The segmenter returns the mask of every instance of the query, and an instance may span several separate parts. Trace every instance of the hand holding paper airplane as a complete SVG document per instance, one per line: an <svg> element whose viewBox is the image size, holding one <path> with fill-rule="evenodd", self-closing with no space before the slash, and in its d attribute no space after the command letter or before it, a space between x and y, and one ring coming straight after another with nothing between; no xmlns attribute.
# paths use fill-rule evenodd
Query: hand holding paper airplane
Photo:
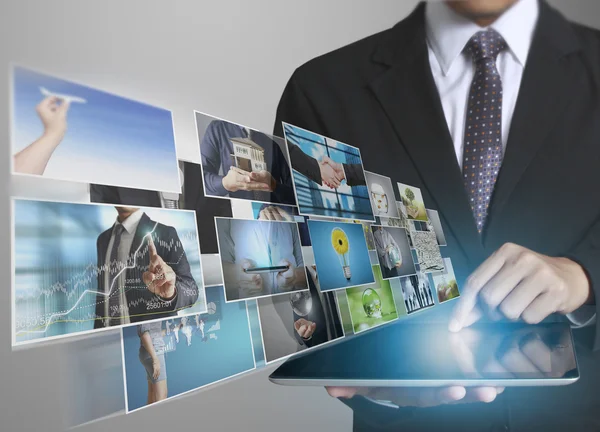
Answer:
<svg viewBox="0 0 600 432"><path fill-rule="evenodd" d="M53 97L70 104L71 103L79 103L84 104L87 102L86 99L77 96L64 94L56 93L50 91L44 87L40 87L40 91L44 97Z"/></svg>

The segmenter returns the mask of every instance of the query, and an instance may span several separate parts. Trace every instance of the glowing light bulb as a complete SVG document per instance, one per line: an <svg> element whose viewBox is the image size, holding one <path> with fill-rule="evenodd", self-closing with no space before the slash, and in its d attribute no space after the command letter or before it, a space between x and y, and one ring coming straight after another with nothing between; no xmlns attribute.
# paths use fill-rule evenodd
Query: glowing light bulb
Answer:
<svg viewBox="0 0 600 432"><path fill-rule="evenodd" d="M351 277L350 261L349 258L349 243L348 238L345 232L341 229L336 227L332 231L331 238L332 246L337 254L345 277L349 281Z"/></svg>

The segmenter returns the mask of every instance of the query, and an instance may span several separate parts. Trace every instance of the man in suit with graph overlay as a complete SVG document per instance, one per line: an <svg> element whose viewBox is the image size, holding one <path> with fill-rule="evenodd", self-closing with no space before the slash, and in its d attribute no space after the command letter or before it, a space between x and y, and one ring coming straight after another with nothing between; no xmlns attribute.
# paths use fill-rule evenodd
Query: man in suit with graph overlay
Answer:
<svg viewBox="0 0 600 432"><path fill-rule="evenodd" d="M98 288L96 307L95 328L126 324L177 315L177 311L191 306L197 302L199 289L192 275L185 252L175 229L151 220L141 209L130 207L115 207L119 215L114 225L99 236L97 241L98 261Z"/></svg>

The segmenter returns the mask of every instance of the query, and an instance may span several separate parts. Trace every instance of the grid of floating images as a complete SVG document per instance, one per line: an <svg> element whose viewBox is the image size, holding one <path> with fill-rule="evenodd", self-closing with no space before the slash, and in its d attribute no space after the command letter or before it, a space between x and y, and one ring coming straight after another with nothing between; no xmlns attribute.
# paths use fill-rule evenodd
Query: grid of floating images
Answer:
<svg viewBox="0 0 600 432"><path fill-rule="evenodd" d="M12 342L15 347L120 328L126 413L188 393L319 346L376 328L461 295L451 261L440 253L446 244L440 213L426 208L419 188L397 182L397 192L390 177L364 170L360 149L284 122L284 139L232 122L194 111L201 164L177 160L171 112L17 66L12 71L13 86L11 151L13 173L89 184L89 202L66 202L13 198Z"/></svg>

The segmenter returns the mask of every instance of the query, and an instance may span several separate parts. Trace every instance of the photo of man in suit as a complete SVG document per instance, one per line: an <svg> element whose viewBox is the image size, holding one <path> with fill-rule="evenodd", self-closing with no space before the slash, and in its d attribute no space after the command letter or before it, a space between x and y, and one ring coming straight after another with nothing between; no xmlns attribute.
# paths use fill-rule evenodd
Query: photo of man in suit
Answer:
<svg viewBox="0 0 600 432"><path fill-rule="evenodd" d="M453 305L443 304L423 315L444 317L451 331L458 331L487 316L536 323L556 312L572 321L582 379L570 386L537 388L409 388L384 389L329 388L329 393L354 409L354 430L430 431L435 430L504 430L535 431L598 430L597 416L588 414L600 409L600 351L600 320L596 320L596 293L600 286L600 202L594 199L600 179L597 163L600 158L598 120L600 113L600 32L569 21L542 0L448 0L422 3L407 17L394 27L317 58L298 68L290 79L279 104L274 134L280 134L283 121L360 147L365 167L395 181L419 187L428 206L438 211L447 241L445 253L453 262L462 297ZM557 211L557 197L567 197L577 205L577 212ZM475 407L465 402L486 402Z"/></svg>
<svg viewBox="0 0 600 432"><path fill-rule="evenodd" d="M97 294L94 328L113 326L173 316L180 310L195 304L199 295L199 289L191 273L189 264L175 228L153 221L140 208L130 207L115 207L118 215L114 225L99 235L97 242L98 266L98 289L101 293Z"/></svg>

